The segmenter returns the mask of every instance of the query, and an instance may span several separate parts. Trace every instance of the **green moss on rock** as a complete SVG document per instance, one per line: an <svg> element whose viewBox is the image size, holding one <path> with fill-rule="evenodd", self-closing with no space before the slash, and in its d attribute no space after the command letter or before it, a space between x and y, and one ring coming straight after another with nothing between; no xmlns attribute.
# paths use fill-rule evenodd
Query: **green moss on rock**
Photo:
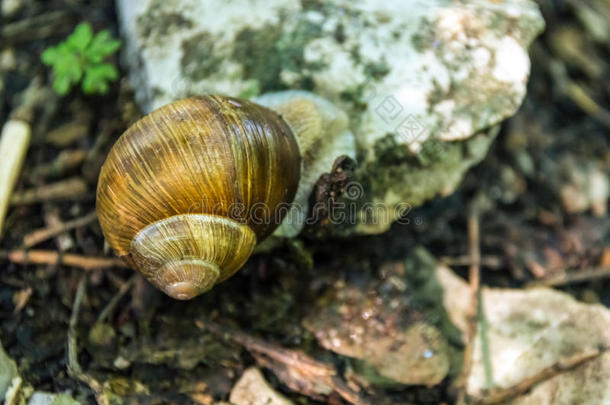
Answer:
<svg viewBox="0 0 610 405"><path fill-rule="evenodd" d="M235 46L232 57L236 61L242 64L244 71L244 77L248 79L258 80L260 92L265 92L287 88L280 80L280 74L283 70L300 73L306 68L311 70L322 67L304 63L304 49L307 43L321 35L321 27L302 19L297 22L293 30L284 33L284 25L267 25L260 29L247 28L239 32L234 40ZM306 76L300 82L290 87L310 90L313 83Z"/></svg>
<svg viewBox="0 0 610 405"><path fill-rule="evenodd" d="M387 230L387 220L393 221L392 216L399 201L414 206L418 206L446 190L451 191L457 186L464 172L484 158L486 151L498 132L495 127L486 132L478 134L464 141L448 142L441 142L433 138L427 140L417 154L410 151L406 145L397 143L395 137L389 134L377 141L374 146L375 158L359 167L355 176L365 189L365 196L375 196L380 205L384 207L385 211L374 211L387 217L368 218L361 223L371 232ZM401 184L401 188L396 187L397 182Z"/></svg>
<svg viewBox="0 0 610 405"><path fill-rule="evenodd" d="M166 38L174 31L184 28L193 28L193 21L185 16L181 13L176 11L172 3L162 0L153 0L146 11L137 18L137 29L141 38L148 42L157 44L162 42Z"/></svg>
<svg viewBox="0 0 610 405"><path fill-rule="evenodd" d="M217 38L206 32L202 32L182 42L182 46L183 54L181 62L182 73L194 81L202 80L208 77L218 70L223 60L222 54L216 48Z"/></svg>

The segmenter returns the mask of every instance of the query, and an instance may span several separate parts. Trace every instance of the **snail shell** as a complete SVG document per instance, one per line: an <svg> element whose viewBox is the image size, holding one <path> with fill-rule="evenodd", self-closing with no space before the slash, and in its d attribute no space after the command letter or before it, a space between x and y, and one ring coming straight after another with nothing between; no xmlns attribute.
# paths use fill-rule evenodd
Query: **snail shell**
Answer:
<svg viewBox="0 0 610 405"><path fill-rule="evenodd" d="M111 150L101 170L97 191L97 210L102 230L110 246L133 267L139 271L154 285L175 299L189 299L208 290L233 274L245 263L257 243L269 235L281 222L287 210L282 207L292 202L299 182L301 161L298 144L288 124L274 111L250 102L224 96L206 96L180 100L157 109L134 124L121 136Z"/></svg>

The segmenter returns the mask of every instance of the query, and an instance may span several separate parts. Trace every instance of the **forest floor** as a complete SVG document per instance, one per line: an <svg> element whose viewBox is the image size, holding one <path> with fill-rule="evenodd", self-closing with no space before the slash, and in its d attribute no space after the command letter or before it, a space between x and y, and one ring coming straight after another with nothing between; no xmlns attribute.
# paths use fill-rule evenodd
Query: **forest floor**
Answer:
<svg viewBox="0 0 610 405"><path fill-rule="evenodd" d="M480 252L480 285L524 289L534 284L554 287L584 302L610 306L610 230L609 199L599 185L610 181L610 21L606 21L605 38L582 19L578 2L539 0L548 28L531 47L532 70L527 97L517 115L506 121L486 159L468 173L458 191L447 197L437 199L407 213L410 220L381 235L326 241L305 237L297 244L254 257L230 280L197 299L186 303L173 300L153 289L129 269L118 267L107 249L94 213L98 171L111 144L140 115L124 70L106 96L85 96L76 90L64 97L49 94L37 111L32 140L0 243L0 342L10 357L16 360L22 379L39 391L68 392L78 400L91 401L108 390L133 402L164 403L208 403L227 398L236 380L250 365L266 366L265 376L274 388L296 403L349 400L352 396L376 398L372 403L453 403L460 390L452 382L459 371L463 342L447 337L452 355L449 376L436 386L388 384L371 385L352 373L358 366L321 346L314 331L326 320L310 320L313 307L323 319L326 305L345 288L368 286L393 274L409 274L409 269L422 265L422 249L438 263L444 263L467 281L473 282L473 250ZM48 85L50 72L40 61L41 51L65 38L79 22L90 21L96 31L109 28L118 37L117 19L111 1L35 0L0 27L0 122L4 122L21 100L20 96L36 76ZM307 367L322 375L337 373L325 380L336 393L329 398L308 385ZM405 276L403 291L417 291L417 282ZM27 259L11 253L26 246L34 250ZM67 226L68 230L40 235L39 230ZM423 305L411 299L403 305L416 305Z"/></svg>

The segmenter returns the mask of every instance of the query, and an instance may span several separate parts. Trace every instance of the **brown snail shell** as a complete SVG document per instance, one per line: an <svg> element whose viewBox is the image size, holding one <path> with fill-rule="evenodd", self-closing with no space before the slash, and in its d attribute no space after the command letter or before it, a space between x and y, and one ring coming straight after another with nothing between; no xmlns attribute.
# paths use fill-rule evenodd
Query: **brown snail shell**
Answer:
<svg viewBox="0 0 610 405"><path fill-rule="evenodd" d="M277 113L254 103L223 96L205 96L177 101L157 109L134 124L120 137L110 152L101 170L97 191L97 212L105 238L114 250L153 284L175 299L189 299L208 290L233 274L246 262L255 245L271 233L280 223L287 210L281 207L292 202L299 182L301 162L298 144L291 129Z"/></svg>

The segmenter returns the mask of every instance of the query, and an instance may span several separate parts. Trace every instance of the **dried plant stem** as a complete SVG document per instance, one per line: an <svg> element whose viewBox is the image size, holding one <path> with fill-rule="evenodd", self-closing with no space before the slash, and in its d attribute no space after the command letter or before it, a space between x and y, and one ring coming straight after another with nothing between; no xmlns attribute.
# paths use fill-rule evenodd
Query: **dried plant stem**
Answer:
<svg viewBox="0 0 610 405"><path fill-rule="evenodd" d="M567 270L558 275L547 276L547 277L537 280L527 284L527 288L544 286L547 287L554 287L561 286L573 283L584 282L605 278L610 278L610 268L606 267L596 268L574 271L569 271Z"/></svg>
<svg viewBox="0 0 610 405"><path fill-rule="evenodd" d="M3 225L13 191L18 178L30 143L31 133L31 128L30 123L32 122L35 107L45 100L45 93L41 84L42 81L40 77L35 77L23 93L22 102L11 112L9 120L3 125L0 137L0 238L2 234Z"/></svg>
<svg viewBox="0 0 610 405"><path fill-rule="evenodd" d="M19 176L30 141L31 133L30 125L24 121L17 119L11 119L3 126L0 141L0 180L0 236L2 231L4 219L6 214L13 190Z"/></svg>
<svg viewBox="0 0 610 405"><path fill-rule="evenodd" d="M464 255L462 256L457 256L453 257L445 256L439 258L439 262L447 266L470 266L472 263L472 258L468 255ZM500 256L490 255L480 257L480 265L492 269L500 269L503 265L503 261Z"/></svg>
<svg viewBox="0 0 610 405"><path fill-rule="evenodd" d="M567 96L579 107L586 113L596 120L610 129L610 111L605 109L591 97L585 88L570 80L566 79L564 90Z"/></svg>
<svg viewBox="0 0 610 405"><path fill-rule="evenodd" d="M465 336L465 346L461 373L456 383L457 393L457 404L467 404L467 381L472 368L472 361L475 343L478 322L480 291L480 263L481 259L480 246L480 234L479 218L476 209L472 209L468 219L468 238L470 263L469 268L470 302L467 329Z"/></svg>
<svg viewBox="0 0 610 405"><path fill-rule="evenodd" d="M596 349L587 351L562 360L521 381L515 385L507 388L498 388L490 390L485 397L475 401L476 404L482 404L489 405L502 403L525 393L530 390L533 386L549 379L555 376L575 368L587 362L599 357L604 351Z"/></svg>
<svg viewBox="0 0 610 405"><path fill-rule="evenodd" d="M2 46L7 46L36 39L41 39L64 32L71 26L71 21L75 18L72 13L64 11L52 11L47 13L23 19L3 26L0 30L0 35L2 38Z"/></svg>
<svg viewBox="0 0 610 405"><path fill-rule="evenodd" d="M23 247L29 248L58 235L77 228L83 227L92 223L98 218L95 212L92 212L84 216L70 221L67 221L57 225L35 230L24 237Z"/></svg>
<svg viewBox="0 0 610 405"><path fill-rule="evenodd" d="M122 285L119 290L100 313L98 317L97 322L103 322L107 319L111 317L116 307L122 298L130 291L134 284L136 276L132 276L129 280Z"/></svg>
<svg viewBox="0 0 610 405"><path fill-rule="evenodd" d="M550 61L548 70L550 74L559 87L559 90L583 111L597 121L609 128L610 128L610 112L601 105L590 95L588 90L584 87L571 80L567 72L567 69L563 61L551 57L545 54L541 56L548 57ZM536 52L540 53L545 52L538 48Z"/></svg>
<svg viewBox="0 0 610 405"><path fill-rule="evenodd" d="M485 385L486 389L492 389L495 385L493 378L493 371L491 361L491 352L489 342L489 334L488 336L489 325L485 316L483 305L482 289L479 289L478 294L478 300L477 319L480 329L481 346L483 366L485 375Z"/></svg>
<svg viewBox="0 0 610 405"><path fill-rule="evenodd" d="M109 405L108 399L103 392L103 386L95 378L83 372L78 360L78 353L77 334L76 329L78 321L80 310L86 287L87 275L83 275L79 283L73 305L69 324L68 337L68 360L67 371L70 376L79 380L88 385L94 391L97 403L101 405Z"/></svg>
<svg viewBox="0 0 610 405"><path fill-rule="evenodd" d="M117 258L95 257L86 256L75 254L61 254L57 251L43 250L15 250L8 253L8 259L14 263L23 264L37 264L60 265L75 267L81 268L85 270L90 270L117 267L128 267L122 260Z"/></svg>
<svg viewBox="0 0 610 405"><path fill-rule="evenodd" d="M87 184L82 178L72 178L54 183L16 193L12 197L10 201L10 205L23 205L60 200L81 199L87 195Z"/></svg>
<svg viewBox="0 0 610 405"><path fill-rule="evenodd" d="M43 216L47 227L55 227L62 226L63 222L59 215L59 211L57 207L53 207L46 204L44 206L44 214ZM59 251L64 252L68 251L76 245L74 241L70 234L66 233L61 233L56 235L55 234L55 239L56 245Z"/></svg>
<svg viewBox="0 0 610 405"><path fill-rule="evenodd" d="M75 150L64 150L51 162L39 165L32 169L29 177L31 183L38 184L48 179L55 179L63 177L63 175L69 171L78 167L82 164L87 154L87 150L77 149Z"/></svg>

